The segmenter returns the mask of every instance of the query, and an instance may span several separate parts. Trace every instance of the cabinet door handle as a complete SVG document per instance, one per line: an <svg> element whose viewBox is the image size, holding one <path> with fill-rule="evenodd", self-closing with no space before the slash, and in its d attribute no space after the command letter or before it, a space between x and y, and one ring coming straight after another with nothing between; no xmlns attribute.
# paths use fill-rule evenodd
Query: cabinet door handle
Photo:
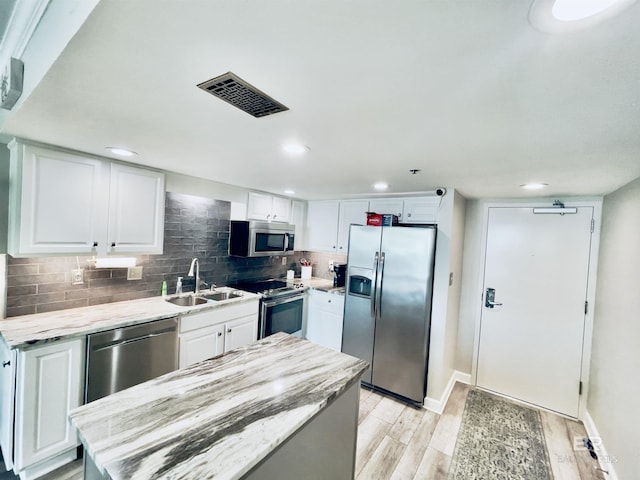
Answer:
<svg viewBox="0 0 640 480"><path fill-rule="evenodd" d="M411 217L411 213L408 213L408 217Z"/></svg>
<svg viewBox="0 0 640 480"><path fill-rule="evenodd" d="M3 365L2 363L3 368L4 368L10 365L12 363L9 361L3 361Z"/></svg>
<svg viewBox="0 0 640 480"><path fill-rule="evenodd" d="M218 332L218 335L219 337L222 336L222 332Z"/></svg>
<svg viewBox="0 0 640 480"><path fill-rule="evenodd" d="M273 219L275 220L277 216L276 214L273 214Z"/></svg>
<svg viewBox="0 0 640 480"><path fill-rule="evenodd" d="M98 247L98 242L93 242L93 246L94 248Z"/></svg>
<svg viewBox="0 0 640 480"><path fill-rule="evenodd" d="M232 331L232 330L230 327L227 331L227 333L231 333Z"/></svg>
<svg viewBox="0 0 640 480"><path fill-rule="evenodd" d="M112 248L115 248L116 246L116 242L112 242L111 245Z"/></svg>

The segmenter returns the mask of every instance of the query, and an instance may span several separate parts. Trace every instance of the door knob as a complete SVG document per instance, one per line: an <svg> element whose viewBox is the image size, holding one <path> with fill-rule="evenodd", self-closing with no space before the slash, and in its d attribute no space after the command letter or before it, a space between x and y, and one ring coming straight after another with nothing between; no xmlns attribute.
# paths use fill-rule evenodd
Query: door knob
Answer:
<svg viewBox="0 0 640 480"><path fill-rule="evenodd" d="M491 288L487 288L486 290L485 297L485 307L488 308L492 309L497 306L501 306L504 304L495 302L495 289Z"/></svg>

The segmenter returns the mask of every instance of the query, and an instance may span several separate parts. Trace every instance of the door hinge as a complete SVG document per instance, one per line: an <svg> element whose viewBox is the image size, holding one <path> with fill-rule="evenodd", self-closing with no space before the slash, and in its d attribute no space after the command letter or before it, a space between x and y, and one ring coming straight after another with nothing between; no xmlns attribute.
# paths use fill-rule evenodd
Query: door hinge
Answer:
<svg viewBox="0 0 640 480"><path fill-rule="evenodd" d="M582 395L583 387L583 383L581 380L579 383L579 395Z"/></svg>
<svg viewBox="0 0 640 480"><path fill-rule="evenodd" d="M593 233L594 233L595 227L595 221L592 217L591 222L590 232Z"/></svg>
<svg viewBox="0 0 640 480"><path fill-rule="evenodd" d="M588 312L588 301L585 301L584 304L584 314L586 315Z"/></svg>

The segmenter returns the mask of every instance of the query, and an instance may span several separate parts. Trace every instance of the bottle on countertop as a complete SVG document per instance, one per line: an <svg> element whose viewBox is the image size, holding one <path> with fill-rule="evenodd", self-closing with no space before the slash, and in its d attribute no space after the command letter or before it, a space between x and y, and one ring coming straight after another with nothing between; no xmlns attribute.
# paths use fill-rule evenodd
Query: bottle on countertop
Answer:
<svg viewBox="0 0 640 480"><path fill-rule="evenodd" d="M167 294L167 285L166 281L167 280L163 281L162 286L161 293L164 298Z"/></svg>
<svg viewBox="0 0 640 480"><path fill-rule="evenodd" d="M178 277L177 283L176 285L176 289L175 293L178 295L183 293L183 288L182 281L183 277Z"/></svg>

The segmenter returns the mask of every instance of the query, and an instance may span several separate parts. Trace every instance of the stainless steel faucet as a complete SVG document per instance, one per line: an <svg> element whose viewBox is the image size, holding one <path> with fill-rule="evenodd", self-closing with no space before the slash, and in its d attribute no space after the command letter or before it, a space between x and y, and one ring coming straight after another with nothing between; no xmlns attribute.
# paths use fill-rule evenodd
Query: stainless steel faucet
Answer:
<svg viewBox="0 0 640 480"><path fill-rule="evenodd" d="M200 283L200 279L199 262L197 257L192 259L189 271L187 275L190 277L194 277L194 266L195 268L195 281L194 294L198 294L199 293Z"/></svg>

